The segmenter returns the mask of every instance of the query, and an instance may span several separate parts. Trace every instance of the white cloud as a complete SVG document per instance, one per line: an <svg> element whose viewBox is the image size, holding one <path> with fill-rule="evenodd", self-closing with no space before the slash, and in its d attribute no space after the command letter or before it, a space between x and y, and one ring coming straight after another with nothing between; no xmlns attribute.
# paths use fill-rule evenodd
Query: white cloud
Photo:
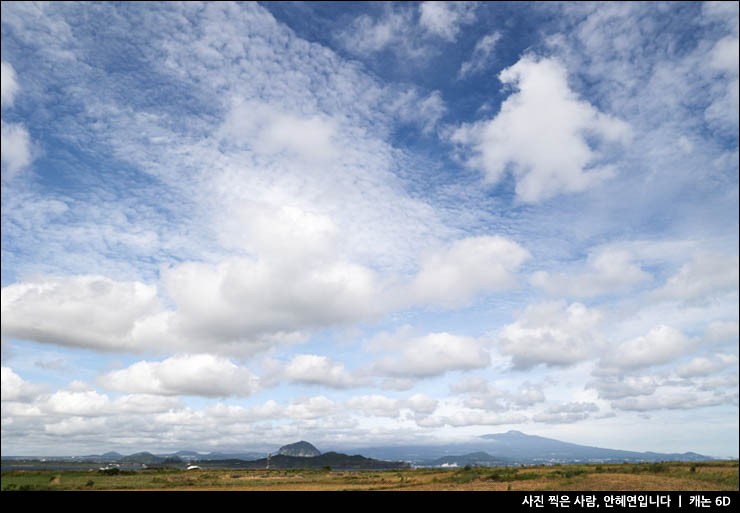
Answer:
<svg viewBox="0 0 740 513"><path fill-rule="evenodd" d="M382 3L380 15L362 14L337 35L337 39L346 49L355 54L366 57L379 52L390 51L412 65L425 61L435 50L430 46L429 36L437 37L450 42L454 41L459 33L462 25L474 23L476 6L474 2L424 2L419 7L418 24L415 10L402 4Z"/></svg>
<svg viewBox="0 0 740 513"><path fill-rule="evenodd" d="M501 388L481 378L468 378L450 386L452 393L467 394L464 405L470 408L497 412L511 410L523 409L545 401L545 395L541 386L525 382L513 391Z"/></svg>
<svg viewBox="0 0 740 513"><path fill-rule="evenodd" d="M737 37L727 36L718 41L711 50L710 65L714 69L731 74L737 75L739 68L738 60L740 59L740 43Z"/></svg>
<svg viewBox="0 0 740 513"><path fill-rule="evenodd" d="M595 403L589 402L571 402L551 407L541 413L536 414L531 418L537 422L541 422L553 424L564 423L571 423L583 420L589 418L591 413L599 411L598 407Z"/></svg>
<svg viewBox="0 0 740 513"><path fill-rule="evenodd" d="M653 394L660 385L659 380L654 376L644 376L618 375L616 376L605 376L587 384L586 388L595 388L598 392L600 398L609 399L620 399L628 397Z"/></svg>
<svg viewBox="0 0 740 513"><path fill-rule="evenodd" d="M407 409L418 415L428 415L433 413L437 409L439 402L423 394L415 394L406 399L394 399L377 394L352 397L346 403L347 407L360 411L367 415L381 417L396 418L400 416L402 410Z"/></svg>
<svg viewBox="0 0 740 513"><path fill-rule="evenodd" d="M615 174L614 168L599 161L601 156L594 142L626 142L630 135L629 125L620 120L600 112L589 103L578 98L568 85L566 71L556 59L536 59L531 56L525 56L512 66L502 71L499 76L500 81L517 89L501 106L499 114L492 120L459 127L452 135L452 141L472 147L474 154L468 164L483 170L489 183L498 183L510 168L517 182L516 189L517 197L526 203L534 203L562 193L585 191Z"/></svg>
<svg viewBox="0 0 740 513"><path fill-rule="evenodd" d="M340 261L320 262L311 265L297 259L293 262L270 259L230 258L215 266L203 263L187 263L165 270L162 277L166 291L178 307L165 328L172 333L185 337L196 347L208 341L222 344L236 342L249 344L261 340L261 335L296 332L300 330L359 320L374 314L380 306L377 300L378 289L374 273L369 269L358 265Z"/></svg>
<svg viewBox="0 0 740 513"><path fill-rule="evenodd" d="M454 335L442 332L404 340L401 336L398 341L398 347L402 349L400 355L383 357L373 364L373 369L378 373L393 376L423 378L441 375L451 371L460 370L468 370L486 367L490 362L490 358L481 341L468 337Z"/></svg>
<svg viewBox="0 0 740 513"><path fill-rule="evenodd" d="M146 394L128 394L115 399L112 404L112 408L116 414L147 414L163 412L180 407L180 402L177 398Z"/></svg>
<svg viewBox="0 0 740 513"><path fill-rule="evenodd" d="M686 378L705 376L711 376L724 369L731 366L737 367L738 363L738 356L727 354L717 354L712 357L697 357L693 358L687 363L678 367L675 372L679 377Z"/></svg>
<svg viewBox="0 0 740 513"><path fill-rule="evenodd" d="M192 395L210 397L238 396L243 397L251 395L258 388L258 380L248 369L240 367L227 358L205 354L177 355L159 362L141 361L121 370L114 371L100 377L98 382L108 389L130 393L158 395Z"/></svg>
<svg viewBox="0 0 740 513"><path fill-rule="evenodd" d="M325 164L339 156L340 150L333 139L337 128L333 121L324 117L316 116L305 117L292 114L284 111L278 107L254 101L234 101L219 132L221 139L237 148L248 148L258 154L280 154L286 151L289 155L320 164Z"/></svg>
<svg viewBox="0 0 740 513"><path fill-rule="evenodd" d="M738 76L738 63L740 51L740 40L735 29L734 35L727 36L717 41L709 53L708 64L711 70L720 75L721 79L712 88L714 93L712 102L705 111L705 118L712 124L720 127L730 133L734 133L738 124L738 114L740 98L740 80Z"/></svg>
<svg viewBox="0 0 740 513"><path fill-rule="evenodd" d="M499 32L494 32L481 38L476 44L469 60L463 62L458 72L458 79L465 79L480 73L484 71L490 64L492 59L493 51L502 36Z"/></svg>
<svg viewBox="0 0 740 513"><path fill-rule="evenodd" d="M356 54L367 55L389 49L399 52L413 58L424 57L425 51L417 45L410 33L414 28L414 20L410 10L387 7L379 18L364 14L355 19L353 23L345 30L340 33L338 37L346 48Z"/></svg>
<svg viewBox="0 0 740 513"><path fill-rule="evenodd" d="M740 324L736 321L713 321L708 325L705 333L703 339L710 344L736 344L737 340L740 335Z"/></svg>
<svg viewBox="0 0 740 513"><path fill-rule="evenodd" d="M3 178L9 179L15 176L29 166L32 161L32 148L30 134L24 125L16 123L8 123L0 120L0 162L2 166ZM12 106L19 90L16 73L13 66L3 60L0 64L1 81L0 100L0 108L4 109Z"/></svg>
<svg viewBox="0 0 740 513"><path fill-rule="evenodd" d="M410 88L398 95L391 104L391 108L403 122L416 124L421 128L423 133L428 134L435 128L440 120L447 110L445 103L439 91L434 91L425 96L415 88Z"/></svg>
<svg viewBox="0 0 740 513"><path fill-rule="evenodd" d="M733 398L732 394L703 391L687 387L674 387L669 386L658 389L654 394L635 397L629 397L611 402L611 406L616 409L632 411L648 412L663 409L675 410L690 409L728 404L732 402Z"/></svg>
<svg viewBox="0 0 740 513"><path fill-rule="evenodd" d="M530 258L529 252L518 244L502 237L482 236L468 238L457 241L449 247L428 253L422 257L420 269L412 285L412 291L414 302L456 305L467 302L477 293L508 289L515 285L514 273Z"/></svg>
<svg viewBox="0 0 740 513"><path fill-rule="evenodd" d="M710 18L726 23L732 31L738 32L738 17L739 11L738 6L735 2L717 1L708 1L702 3L702 14Z"/></svg>
<svg viewBox="0 0 740 513"><path fill-rule="evenodd" d="M668 363L684 354L694 346L694 342L678 330L667 325L660 325L651 329L647 334L630 339L619 344L612 348L609 354L602 359L602 365L611 366L623 369L631 369Z"/></svg>
<svg viewBox="0 0 740 513"><path fill-rule="evenodd" d="M654 296L663 299L686 300L705 300L723 294L733 292L737 293L740 282L738 269L740 265L737 256L705 253L694 257L692 261L682 266L679 271L668 279L664 286L654 291Z"/></svg>
<svg viewBox="0 0 740 513"><path fill-rule="evenodd" d="M19 376L9 367L2 366L0 370L0 390L2 401L28 401L33 399L39 392L38 387L26 381Z"/></svg>
<svg viewBox="0 0 740 513"><path fill-rule="evenodd" d="M23 125L3 122L0 125L0 143L2 146L2 150L0 154L0 159L2 163L3 175L10 178L16 175L28 167L32 161L31 148L31 139L28 131Z"/></svg>
<svg viewBox="0 0 740 513"><path fill-rule="evenodd" d="M315 419L327 416L335 412L337 408L337 404L333 401L324 396L309 397L311 398L297 399L285 408L285 415L292 418L307 419Z"/></svg>
<svg viewBox="0 0 740 513"><path fill-rule="evenodd" d="M505 413L468 409L461 409L448 415L436 415L427 417L417 420L417 424L423 427L433 427L450 426L454 427L477 426L495 426L502 425L519 424L527 420L526 415L515 413Z"/></svg>
<svg viewBox="0 0 740 513"><path fill-rule="evenodd" d="M298 383L320 385L327 386L333 388L346 388L360 385L364 382L346 371L344 363L334 363L329 357L316 355L304 354L300 354L293 357L290 362L286 365L283 373L286 378Z"/></svg>
<svg viewBox="0 0 740 513"><path fill-rule="evenodd" d="M106 419L102 418L90 418L79 416L72 416L57 422L44 425L44 432L52 436L63 437L72 437L84 435L92 435L94 436L107 431Z"/></svg>
<svg viewBox="0 0 740 513"><path fill-rule="evenodd" d="M359 410L368 415L383 417L398 417L400 414L400 408L399 401L382 395L365 395L353 397L345 403L350 408Z"/></svg>
<svg viewBox="0 0 740 513"><path fill-rule="evenodd" d="M259 251L260 257L232 257L217 264L186 262L160 271L160 288L139 282L118 282L97 276L46 277L2 288L2 333L7 336L55 344L111 350L176 349L194 353L205 350L229 353L252 353L274 344L300 339L303 331L362 320L396 308L424 304L456 306L471 300L476 294L509 288L515 283L513 274L530 254L518 244L500 237L477 237L460 240L446 248L428 253L421 259L419 271L411 283L394 288L383 286L372 269L335 258L335 226L328 217L293 207L272 208L244 205L245 225L251 247ZM173 305L165 310L160 295Z"/></svg>
<svg viewBox="0 0 740 513"><path fill-rule="evenodd" d="M81 391L61 390L52 394L47 400L44 405L44 409L50 413L68 416L81 416L98 417L109 408L110 401L108 397L93 390Z"/></svg>
<svg viewBox="0 0 740 513"><path fill-rule="evenodd" d="M618 292L624 292L639 284L650 280L651 276L635 263L633 255L626 251L614 249L607 249L589 255L586 264L586 270L582 272L564 273L556 273L540 271L533 274L530 281L534 286L541 288L551 295L555 295L583 298Z"/></svg>
<svg viewBox="0 0 740 513"><path fill-rule="evenodd" d="M19 88L15 71L11 64L4 61L0 62L0 104L2 108L13 106L12 105Z"/></svg>
<svg viewBox="0 0 740 513"><path fill-rule="evenodd" d="M539 364L558 366L575 364L597 354L602 345L601 338L595 330L603 317L598 310L590 309L578 302L567 306L565 302L549 302L528 306L514 323L505 326L498 334L498 344L501 352L512 357L512 362L515 368L529 368Z"/></svg>
<svg viewBox="0 0 740 513"><path fill-rule="evenodd" d="M439 404L439 401L423 394L415 394L401 402L402 407L411 409L413 412L421 414L432 414L437 408Z"/></svg>
<svg viewBox="0 0 740 513"><path fill-rule="evenodd" d="M138 320L158 310L159 304L155 287L138 282L116 282L103 276L73 276L69 277L47 277L10 285L2 289L2 334L6 336L48 343L106 350L137 350L142 349L131 335Z"/></svg>
<svg viewBox="0 0 740 513"><path fill-rule="evenodd" d="M427 1L419 5L420 13L419 24L428 32L451 42L455 40L460 31L461 25L469 24L475 21L475 12L477 8L476 2L461 2Z"/></svg>

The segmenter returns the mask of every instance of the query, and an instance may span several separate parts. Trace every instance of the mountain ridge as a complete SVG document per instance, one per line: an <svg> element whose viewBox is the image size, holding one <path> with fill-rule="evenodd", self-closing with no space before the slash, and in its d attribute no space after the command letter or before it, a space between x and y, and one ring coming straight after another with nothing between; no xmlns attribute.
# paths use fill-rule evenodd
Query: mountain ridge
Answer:
<svg viewBox="0 0 740 513"><path fill-rule="evenodd" d="M502 465L572 463L604 463L674 461L702 461L721 459L688 451L680 453L640 452L589 446L572 443L512 430L507 432L482 435L468 442L452 444L381 446L345 449L360 457L384 461L403 461L422 466L482 464L477 462L488 461ZM99 455L34 457L28 456L2 456L3 460L90 461L153 465L193 462L262 462L256 465L266 464L265 454L270 454L271 458L295 458L303 460L304 465L314 466L321 460L306 462L327 454L349 456L339 452L331 451L322 454L317 448L308 442L302 441L282 446L275 454L268 451L220 452L201 453L191 450L182 450L165 453L137 452L127 456L112 450Z"/></svg>

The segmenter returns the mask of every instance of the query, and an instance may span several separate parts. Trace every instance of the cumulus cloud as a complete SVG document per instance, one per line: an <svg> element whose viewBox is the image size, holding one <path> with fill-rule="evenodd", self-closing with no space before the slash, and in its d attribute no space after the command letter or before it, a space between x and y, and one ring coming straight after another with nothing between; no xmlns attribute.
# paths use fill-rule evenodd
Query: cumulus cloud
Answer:
<svg viewBox="0 0 740 513"><path fill-rule="evenodd" d="M389 376L423 378L442 375L448 372L458 370L468 370L486 367L490 362L489 353L485 350L482 341L469 337L459 336L443 332L407 339L399 337L398 347L402 349L399 355L382 357L372 365L375 372Z"/></svg>
<svg viewBox="0 0 740 513"><path fill-rule="evenodd" d="M317 116L305 117L292 114L272 105L260 102L235 100L219 132L223 141L238 149L247 148L258 154L269 154L273 155L283 153L320 164L325 164L338 156L340 151L335 142L334 137L337 127L335 122L325 117Z"/></svg>
<svg viewBox="0 0 740 513"><path fill-rule="evenodd" d="M19 173L29 166L32 160L30 135L26 127L21 124L0 121L0 161L2 165L3 177L11 178ZM19 90L16 73L13 66L2 60L0 67L2 84L0 94L0 108L5 109L12 106Z"/></svg>
<svg viewBox="0 0 740 513"><path fill-rule="evenodd" d="M523 414L513 413L489 412L489 411L469 409L461 409L449 415L434 415L417 420L417 424L423 427L435 427L450 426L454 427L477 426L494 426L512 424L519 424L526 421L527 417Z"/></svg>
<svg viewBox="0 0 740 513"><path fill-rule="evenodd" d="M738 63L740 52L740 42L736 26L733 34L718 40L709 52L708 63L710 70L722 78L718 83L713 84L714 96L712 103L705 109L705 117L711 124L729 132L735 132L738 124L738 111L740 92L740 81L738 69ZM733 17L737 20L737 11Z"/></svg>
<svg viewBox="0 0 740 513"><path fill-rule="evenodd" d="M581 272L566 273L562 272L558 273L539 271L533 274L530 281L533 285L544 290L551 295L556 295L583 298L618 292L624 292L639 284L651 280L651 275L643 270L638 264L634 262L634 257L628 251L613 249L607 249L589 255L586 264L586 269Z"/></svg>
<svg viewBox="0 0 740 513"><path fill-rule="evenodd" d="M357 396L350 399L345 404L350 408L361 411L367 415L383 417L398 417L400 414L400 406L399 401L385 396L375 394L371 395Z"/></svg>
<svg viewBox="0 0 740 513"><path fill-rule="evenodd" d="M271 208L246 204L244 215L249 242L260 256L227 258L218 263L186 262L161 270L159 287L138 282L118 282L99 276L42 277L2 288L2 334L8 336L47 343L110 350L176 349L189 352L210 351L229 353L252 353L274 344L299 340L304 331L363 320L394 309L421 304L457 306L471 300L476 294L511 288L515 283L514 273L531 255L516 243L500 237L471 237L422 256L419 271L411 281L393 288L381 282L372 269L335 257L335 226L327 216L311 213L296 207ZM172 306L165 309L163 298Z"/></svg>
<svg viewBox="0 0 740 513"><path fill-rule="evenodd" d="M589 402L570 402L548 408L544 412L536 414L532 417L533 421L554 424L567 423L571 423L587 419L592 413L600 411L598 407L595 403Z"/></svg>
<svg viewBox="0 0 740 513"><path fill-rule="evenodd" d="M664 325L660 325L653 328L646 334L628 340L618 344L612 348L609 354L602 359L602 365L625 369L632 369L668 363L685 353L694 346L694 342L677 329Z"/></svg>
<svg viewBox="0 0 740 513"><path fill-rule="evenodd" d="M733 292L737 293L740 282L738 269L740 264L737 256L705 253L697 256L690 262L682 266L679 271L668 279L664 285L653 293L656 298L688 301L706 299L722 294Z"/></svg>
<svg viewBox="0 0 740 513"><path fill-rule="evenodd" d="M403 408L407 408L416 413L423 414L432 414L437 408L439 404L439 401L424 394L417 393L404 400L400 401Z"/></svg>
<svg viewBox="0 0 740 513"><path fill-rule="evenodd" d="M420 11L419 24L428 32L451 42L456 39L462 25L469 24L475 21L475 12L477 8L476 2L447 2L427 1L421 3L419 7Z"/></svg>
<svg viewBox="0 0 740 513"><path fill-rule="evenodd" d="M698 390L691 387L668 386L659 388L654 394L635 397L629 397L611 402L611 407L622 410L644 412L664 409L673 410L691 409L728 404L737 399L736 395L715 392Z"/></svg>
<svg viewBox="0 0 740 513"><path fill-rule="evenodd" d="M586 388L593 388L597 390L600 398L607 399L619 399L636 396L653 394L660 385L660 381L654 376L614 375L603 376L591 382L587 383Z"/></svg>
<svg viewBox="0 0 740 513"><path fill-rule="evenodd" d="M165 323L165 329L195 340L197 346L199 339L223 343L259 341L261 335L284 332L291 332L364 319L378 311L377 295L379 291L374 272L363 266L341 261L322 262L311 265L298 261L291 262L272 259L230 258L217 265L190 262L165 270L162 277L165 289L178 308Z"/></svg>
<svg viewBox="0 0 740 513"><path fill-rule="evenodd" d="M2 366L0 370L0 379L1 385L0 390L2 401L28 401L34 398L39 392L39 387L28 382L15 373L11 368Z"/></svg>
<svg viewBox="0 0 740 513"><path fill-rule="evenodd" d="M212 397L238 396L243 397L251 395L258 388L258 380L248 369L240 367L227 358L206 354L196 354L194 355L177 355L159 362L141 361L121 370L111 372L100 377L98 381L103 386L109 389L124 392L157 395L190 395Z"/></svg>
<svg viewBox="0 0 740 513"><path fill-rule="evenodd" d="M525 369L541 364L552 366L563 366L578 363L597 353L601 346L601 338L595 330L603 317L599 310L590 309L580 303L548 302L529 306L525 310L514 323L507 325L498 332L498 347L502 353L511 357L515 368Z"/></svg>
<svg viewBox="0 0 740 513"><path fill-rule="evenodd" d="M86 416L97 417L101 415L101 411L106 410L109 405L110 400L108 396L99 393L93 390L81 391L65 390L61 390L52 394L46 402L45 409L51 413L84 417Z"/></svg>
<svg viewBox="0 0 740 513"><path fill-rule="evenodd" d="M118 398L113 401L113 408L116 413L127 414L151 414L171 410L180 406L180 402L178 398L146 394L128 394Z"/></svg>
<svg viewBox="0 0 740 513"><path fill-rule="evenodd" d="M710 376L731 366L737 367L738 363L738 357L734 355L720 353L710 357L695 357L685 364L680 366L676 370L676 374L680 377L685 378L689 378L705 376Z"/></svg>
<svg viewBox="0 0 740 513"><path fill-rule="evenodd" d="M6 336L49 343L104 350L136 350L141 349L132 334L138 321L160 309L156 287L137 282L117 282L103 276L72 276L68 277L46 277L2 287L2 334Z"/></svg>
<svg viewBox="0 0 740 513"><path fill-rule="evenodd" d="M466 407L498 412L526 408L545 401L545 395L540 385L536 385L526 382L522 384L515 390L508 390L497 386L482 378L465 378L459 382L451 384L450 389L453 393L466 395L468 397L463 401Z"/></svg>
<svg viewBox="0 0 740 513"><path fill-rule="evenodd" d="M101 418L89 418L78 416L72 416L59 421L44 425L44 432L49 435L59 437L72 437L84 435L96 435L107 430L107 419Z"/></svg>
<svg viewBox="0 0 740 513"><path fill-rule="evenodd" d="M486 69L490 65L492 58L494 49L502 36L499 32L494 32L481 38L476 44L469 60L463 62L458 72L458 79L462 80L480 73Z"/></svg>
<svg viewBox="0 0 740 513"><path fill-rule="evenodd" d="M2 163L2 169L5 171L4 176L13 177L28 167L32 161L31 148L31 139L28 131L23 125L3 122L0 125L0 142L2 149L0 156Z"/></svg>
<svg viewBox="0 0 740 513"><path fill-rule="evenodd" d="M412 284L412 295L414 302L454 305L467 302L477 293L507 289L516 285L514 274L524 262L531 258L528 251L515 242L499 236L482 236L467 238L454 242L451 246L427 253L422 257L420 269Z"/></svg>
<svg viewBox="0 0 740 513"><path fill-rule="evenodd" d="M473 149L473 155L469 160L469 164L484 171L487 183L498 183L510 169L515 178L517 197L526 203L534 203L559 194L584 191L614 175L615 169L602 161L597 143L627 142L631 131L625 122L601 112L578 96L568 85L566 70L557 59L537 59L531 56L526 56L499 74L501 82L517 90L502 103L499 114L491 120L461 126L452 135L452 141Z"/></svg>
<svg viewBox="0 0 740 513"><path fill-rule="evenodd" d="M285 415L292 418L309 419L314 419L324 417L335 412L338 406L335 402L322 395L308 398L295 399L290 405L285 408Z"/></svg>
<svg viewBox="0 0 740 513"><path fill-rule="evenodd" d="M298 383L328 386L332 388L347 388L355 386L361 386L364 382L351 374L345 369L344 363L335 363L329 358L325 356L305 354L301 354L293 357L285 367L283 374L286 378Z"/></svg>
<svg viewBox="0 0 740 513"><path fill-rule="evenodd" d="M11 64L4 61L0 62L0 104L3 108L12 106L14 100L19 88L15 71Z"/></svg>
<svg viewBox="0 0 740 513"><path fill-rule="evenodd" d="M353 397L345 402L346 407L363 412L365 415L381 417L398 418L401 414L402 410L406 409L417 415L428 415L433 413L440 402L423 394L415 394L405 399L395 399L376 394Z"/></svg>
<svg viewBox="0 0 740 513"><path fill-rule="evenodd" d="M720 345L729 344L736 344L737 340L740 335L740 324L736 321L712 321L707 327L703 339L707 343Z"/></svg>

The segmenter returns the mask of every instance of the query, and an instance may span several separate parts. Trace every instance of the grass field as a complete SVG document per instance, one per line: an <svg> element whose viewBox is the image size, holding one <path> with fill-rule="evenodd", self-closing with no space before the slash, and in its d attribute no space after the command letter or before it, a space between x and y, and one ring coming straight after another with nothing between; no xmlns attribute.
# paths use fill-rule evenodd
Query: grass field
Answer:
<svg viewBox="0 0 740 513"><path fill-rule="evenodd" d="M278 491L378 490L441 491L470 490L538 490L542 491L571 490L637 491L642 490L738 490L738 461L693 463L676 462L656 463L543 466L521 467L480 467L453 469L418 469L382 471L276 470L149 470L122 472L112 475L94 471L15 471L3 473L0 480L2 491L21 490L226 490L243 491L274 490Z"/></svg>

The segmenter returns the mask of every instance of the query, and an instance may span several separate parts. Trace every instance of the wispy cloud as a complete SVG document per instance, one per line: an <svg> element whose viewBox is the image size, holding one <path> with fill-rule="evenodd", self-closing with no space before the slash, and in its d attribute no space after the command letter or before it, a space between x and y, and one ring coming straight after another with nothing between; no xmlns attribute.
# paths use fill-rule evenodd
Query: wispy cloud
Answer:
<svg viewBox="0 0 740 513"><path fill-rule="evenodd" d="M501 33L494 32L483 37L477 42L469 59L461 64L458 74L458 79L463 80L481 73L490 65L495 47L502 37Z"/></svg>

